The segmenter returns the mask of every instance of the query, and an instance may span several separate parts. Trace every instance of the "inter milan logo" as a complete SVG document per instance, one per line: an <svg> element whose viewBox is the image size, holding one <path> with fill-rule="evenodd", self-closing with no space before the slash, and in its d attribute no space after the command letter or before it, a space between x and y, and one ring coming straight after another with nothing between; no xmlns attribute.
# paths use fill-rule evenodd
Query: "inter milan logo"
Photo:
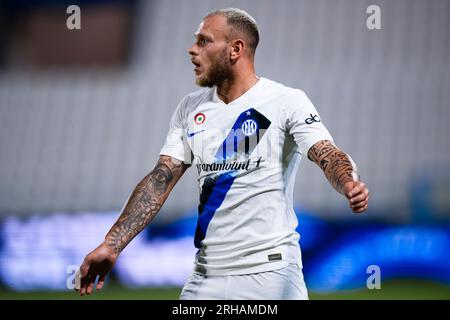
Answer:
<svg viewBox="0 0 450 320"><path fill-rule="evenodd" d="M257 124L254 120L250 119L247 120L243 122L241 128L243 132L246 136L250 136L252 135L256 132L257 128Z"/></svg>

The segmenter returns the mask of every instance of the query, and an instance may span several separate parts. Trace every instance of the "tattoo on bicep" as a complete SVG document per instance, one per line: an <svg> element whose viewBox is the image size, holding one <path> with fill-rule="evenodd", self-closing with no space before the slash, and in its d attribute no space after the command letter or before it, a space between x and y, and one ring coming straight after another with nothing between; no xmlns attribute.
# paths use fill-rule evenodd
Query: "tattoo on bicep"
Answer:
<svg viewBox="0 0 450 320"><path fill-rule="evenodd" d="M355 164L351 158L345 153L339 149L330 141L322 140L311 147L308 153L308 158L321 167L326 177L332 186L340 193L344 184L349 181L359 180L359 175Z"/></svg>
<svg viewBox="0 0 450 320"><path fill-rule="evenodd" d="M120 253L127 244L141 231L150 223L159 211L161 207L168 195L167 191L171 189L173 185L181 176L188 167L182 162L167 156L161 156L155 167L145 178L141 180L132 193L119 218L108 233L106 237L106 242L115 252Z"/></svg>

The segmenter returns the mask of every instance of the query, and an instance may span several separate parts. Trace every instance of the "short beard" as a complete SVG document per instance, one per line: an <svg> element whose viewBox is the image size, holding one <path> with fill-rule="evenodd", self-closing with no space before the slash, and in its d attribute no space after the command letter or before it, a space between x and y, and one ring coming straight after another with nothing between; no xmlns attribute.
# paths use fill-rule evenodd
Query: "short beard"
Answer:
<svg viewBox="0 0 450 320"><path fill-rule="evenodd" d="M220 86L224 81L233 79L233 74L231 70L231 64L228 58L227 52L226 47L218 57L217 60L212 64L210 69L208 73L204 76L196 80L196 84L202 87L207 87Z"/></svg>

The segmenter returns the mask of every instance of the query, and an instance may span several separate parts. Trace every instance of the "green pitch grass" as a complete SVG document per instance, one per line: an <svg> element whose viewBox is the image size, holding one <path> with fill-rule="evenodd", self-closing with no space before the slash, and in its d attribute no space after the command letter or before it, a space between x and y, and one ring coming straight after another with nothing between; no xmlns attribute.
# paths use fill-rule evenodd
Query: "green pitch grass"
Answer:
<svg viewBox="0 0 450 320"><path fill-rule="evenodd" d="M309 296L311 300L333 299L334 300L358 300L397 299L450 299L450 287L442 284L430 282L413 280L396 280L382 283L380 290L369 290L365 288L349 291L342 291L326 294L321 294L313 292L309 292ZM177 300L181 291L181 288L159 288L131 289L112 283L110 283L101 291L88 296L81 297L74 292L68 290L61 292L36 291L28 292L19 292L2 289L0 291L0 300L11 299L33 299L40 300L44 299L55 300L77 299L92 300L115 300L120 299L149 300Z"/></svg>

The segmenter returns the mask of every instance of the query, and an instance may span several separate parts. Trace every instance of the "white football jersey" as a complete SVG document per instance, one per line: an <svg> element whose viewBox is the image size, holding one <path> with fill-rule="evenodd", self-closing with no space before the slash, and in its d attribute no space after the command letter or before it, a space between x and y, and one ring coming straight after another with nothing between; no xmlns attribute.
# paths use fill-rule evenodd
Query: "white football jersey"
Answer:
<svg viewBox="0 0 450 320"><path fill-rule="evenodd" d="M198 209L199 213L194 243L198 250L195 260L195 271L209 275L228 275L245 274L280 269L293 262L301 265L301 255L298 241L301 236L295 231L298 223L293 207L292 197L295 177L301 157L306 156L310 147L321 140L333 140L314 107L303 91L291 88L261 77L255 85L237 99L227 104L220 100L215 87L199 90L184 97L178 106L171 120L168 136L160 154L170 156L192 165L197 169L200 197Z"/></svg>

